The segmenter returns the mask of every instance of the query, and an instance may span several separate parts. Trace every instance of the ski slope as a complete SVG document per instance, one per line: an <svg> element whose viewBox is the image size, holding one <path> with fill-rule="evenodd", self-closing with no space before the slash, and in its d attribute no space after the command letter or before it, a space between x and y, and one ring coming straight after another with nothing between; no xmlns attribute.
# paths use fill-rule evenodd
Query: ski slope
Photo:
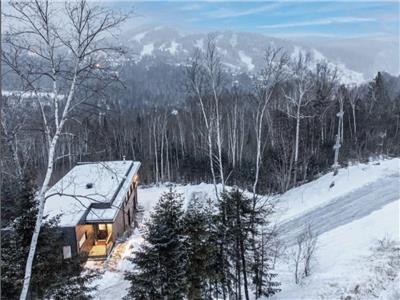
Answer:
<svg viewBox="0 0 400 300"><path fill-rule="evenodd" d="M400 179L400 162L398 158L356 165L341 170L335 179L332 173L327 174L312 182L289 191L280 197L277 204L280 215L279 231L281 239L287 247L286 252L277 262L277 271L283 290L272 299L347 299L380 299L394 300L400 298ZM296 249L296 237L309 225L318 238L317 246L312 267L312 275L302 280L301 284L294 284L294 270L293 253ZM375 250L381 240L393 241L395 250ZM332 188L328 187L334 179L336 185Z"/></svg>
<svg viewBox="0 0 400 300"><path fill-rule="evenodd" d="M293 189L282 195L271 197L277 211L276 220L280 227L280 238L287 244L286 254L279 258L276 267L282 290L272 299L344 299L346 295L351 295L352 299L400 299L400 290L396 290L399 277L395 279L385 277L387 265L394 265L388 262L391 253L377 253L373 248L377 241L384 238L400 243L399 223L400 205L400 179L399 175L400 159L396 158L362 164L358 164L341 169L336 177L329 173L309 183ZM93 283L99 287L94 296L95 299L114 300L123 298L130 284L123 279L123 272L133 267L127 259L140 244L142 240L140 230L136 230L127 242L128 246L122 258L112 270L106 270L103 277ZM311 276L304 279L301 285L294 284L293 273L293 266L290 252L297 235L306 224L310 224L314 232L319 235ZM172 186L184 197L185 206L190 198L215 199L215 191L213 185L203 183L198 185L166 185L138 188L139 203L144 209L143 222L147 219L162 193L168 190ZM384 270L383 275L375 273L376 269ZM334 180L336 185L329 188ZM400 256L399 258L398 270L400 270Z"/></svg>
<svg viewBox="0 0 400 300"><path fill-rule="evenodd" d="M303 232L307 226L310 226L313 233L319 235L334 229L342 225L349 223L367 216L373 212L382 208L386 205L400 199L399 183L400 178L398 173L390 176L382 178L374 182L353 191L340 197L335 198L325 205L314 209L284 223L280 227L280 233L286 245L292 245L296 242L296 238L300 232Z"/></svg>

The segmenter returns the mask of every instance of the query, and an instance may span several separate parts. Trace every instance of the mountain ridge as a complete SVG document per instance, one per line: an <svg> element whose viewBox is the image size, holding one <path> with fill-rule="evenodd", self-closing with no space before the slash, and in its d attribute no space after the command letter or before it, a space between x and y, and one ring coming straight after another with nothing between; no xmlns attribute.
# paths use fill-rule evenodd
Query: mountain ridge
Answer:
<svg viewBox="0 0 400 300"><path fill-rule="evenodd" d="M146 56L161 59L168 63L178 64L187 61L195 47L204 49L208 35L214 36L216 43L217 49L222 59L223 64L235 72L243 72L254 73L258 72L263 64L265 49L269 46L281 47L287 51L292 57L301 53L311 53L312 64L326 60L332 67L336 67L342 83L353 84L360 84L373 78L378 71L385 71L396 76L398 72L396 57L394 47L372 45L372 51L354 51L354 44L357 44L358 39L348 39L347 43L342 42L334 47L332 40L322 39L322 43L301 40L272 37L257 33L236 32L232 30L208 32L187 32L168 26L157 26L155 27L144 27L136 28L124 34L125 44L136 54L135 59L140 60ZM363 63L357 61L357 56L362 59ZM365 65L365 61L372 62Z"/></svg>

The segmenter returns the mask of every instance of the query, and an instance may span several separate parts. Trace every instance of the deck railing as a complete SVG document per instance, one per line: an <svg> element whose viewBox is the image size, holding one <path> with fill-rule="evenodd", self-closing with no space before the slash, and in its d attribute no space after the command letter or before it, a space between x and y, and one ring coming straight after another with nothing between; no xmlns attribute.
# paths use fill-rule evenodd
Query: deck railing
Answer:
<svg viewBox="0 0 400 300"><path fill-rule="evenodd" d="M111 233L110 233L106 241L106 255L108 256L112 248L113 244L112 237L111 239L112 235Z"/></svg>

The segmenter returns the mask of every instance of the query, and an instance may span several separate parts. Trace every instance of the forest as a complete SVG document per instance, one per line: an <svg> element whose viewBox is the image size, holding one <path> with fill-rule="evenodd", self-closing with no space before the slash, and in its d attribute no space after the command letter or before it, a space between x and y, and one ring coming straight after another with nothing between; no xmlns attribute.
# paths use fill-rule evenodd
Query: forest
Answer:
<svg viewBox="0 0 400 300"><path fill-rule="evenodd" d="M2 265L2 293L13 300L22 288L28 293L27 271L33 268L30 295L35 298L54 297L58 299L81 297L92 289L86 285L97 275L83 273L81 265L54 258L55 263L40 258L56 255L48 248L48 239L61 244L58 231L48 229L56 226L57 220L47 220L43 213L46 190L76 164L83 161L133 160L142 162L140 174L141 185L157 185L165 183L209 183L239 187L234 192L217 195L220 201L212 222L208 219L207 208L191 208L184 217L179 202L179 196L172 191L161 199L149 230L148 240L183 234L190 239L192 250L197 252L196 243L201 243L199 256L217 256L213 263L234 263L228 273L190 273L188 277L205 276L192 282L202 282L201 291L211 298L211 293L240 295L243 282L247 293L247 280L256 286L256 297L273 295L279 289L269 268L270 251L265 257L257 250L266 245L268 234L274 234L267 221L270 211L259 209L259 194L278 194L312 180L325 173L355 161L362 162L374 157L394 157L400 155L400 78L379 71L373 79L359 86L343 84L335 68L327 62L313 65L308 54L291 55L284 49L266 46L262 71L256 74L234 72L225 65L214 36L210 34L205 50L194 49L190 59L177 66L148 58L138 61L130 51L120 45L108 31L116 30L130 16L82 1L66 3L64 8L65 20L58 24L56 10L48 1L12 3L13 13L4 17L22 25L9 28L2 36L1 167L1 192L2 260L10 263ZM197 230L195 221L205 225L222 226L206 232L205 238L219 239L220 251L208 253L203 241L189 229ZM141 290L132 288L131 293L138 299L160 299L158 294L140 294ZM189 288L190 299L206 299L197 285ZM226 266L204 266L194 259L191 271L206 268L226 270ZM136 258L135 263L145 267L150 257L143 255ZM177 215L164 216L162 212L169 204ZM167 299L180 299L184 292L176 291ZM140 274L127 274L128 279L140 281ZM249 191L254 196L247 198L238 189ZM179 270L175 270L176 281L172 283L179 286ZM175 225L170 228L159 229L162 223ZM257 232L257 227L269 228L269 232ZM171 251L179 251L179 238ZM232 249L227 262L224 250ZM262 262L269 264L258 270ZM35 247L37 257L34 263ZM46 278L37 275L46 274Z"/></svg>

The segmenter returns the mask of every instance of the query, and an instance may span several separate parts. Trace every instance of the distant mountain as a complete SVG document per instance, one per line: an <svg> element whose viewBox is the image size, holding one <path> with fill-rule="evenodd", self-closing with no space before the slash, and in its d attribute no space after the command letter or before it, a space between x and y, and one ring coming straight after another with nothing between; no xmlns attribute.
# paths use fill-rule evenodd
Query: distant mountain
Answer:
<svg viewBox="0 0 400 300"><path fill-rule="evenodd" d="M311 54L314 66L317 61L327 60L332 67L336 66L342 83L361 83L374 77L377 71L386 71L396 75L399 71L398 63L399 59L396 50L396 46L389 43L378 45L366 45L364 40L335 40L330 39L290 40L275 38L256 33L249 33L224 31L222 32L211 32L215 37L218 50L222 58L223 63L234 72L258 72L262 66L265 48L271 45L284 48L291 56L295 56L302 52ZM178 64L184 63L190 55L195 47L204 49L208 33L184 33L174 28L160 26L158 27L147 27L138 28L126 33L124 43L133 51L136 61L145 58L157 58L167 63Z"/></svg>
<svg viewBox="0 0 400 300"><path fill-rule="evenodd" d="M392 98L390 99L395 99L397 96L399 100L400 98L400 75L396 77L397 76L392 76L392 75L386 72L382 72L382 74L384 81L385 87L386 87L390 97Z"/></svg>

